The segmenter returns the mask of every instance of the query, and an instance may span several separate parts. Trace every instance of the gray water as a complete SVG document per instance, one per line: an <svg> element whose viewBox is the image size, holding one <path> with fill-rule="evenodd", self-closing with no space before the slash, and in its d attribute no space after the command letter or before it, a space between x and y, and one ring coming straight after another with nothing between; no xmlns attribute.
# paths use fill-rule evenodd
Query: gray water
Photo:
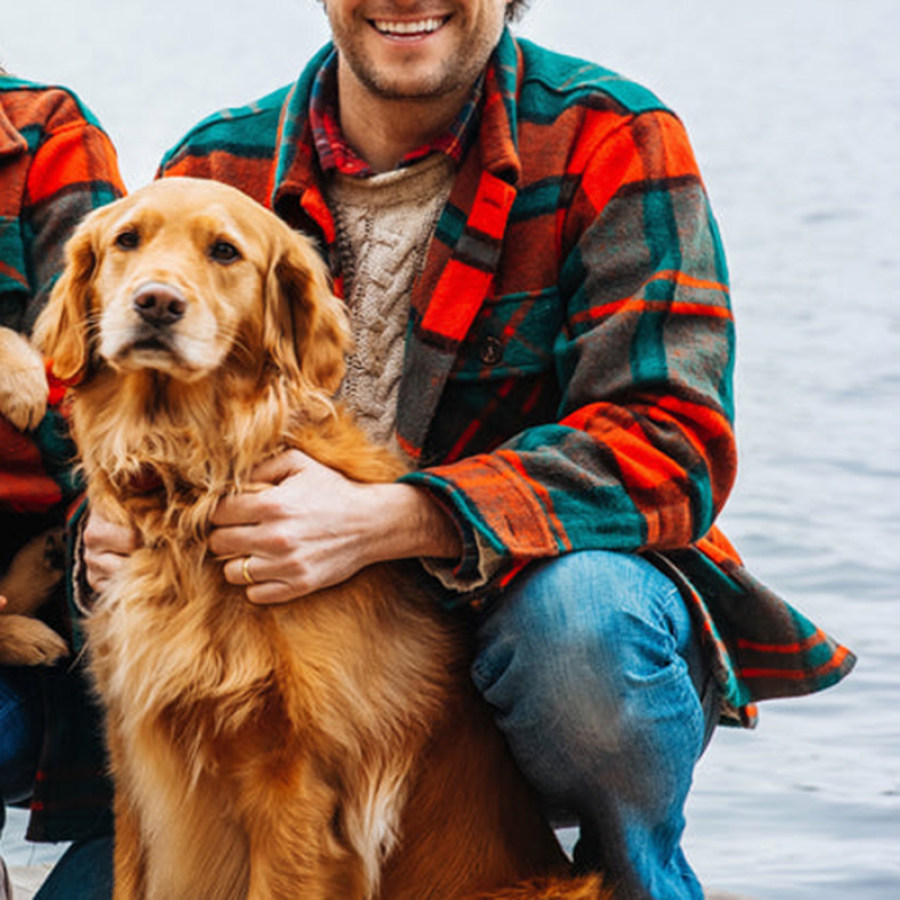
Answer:
<svg viewBox="0 0 900 900"><path fill-rule="evenodd" d="M760 726L752 733L720 730L698 769L688 813L687 850L704 884L772 900L897 900L900 896L900 441L900 255L900 177L897 160L900 137L900 2L896 0L758 0L742 4L708 0L632 0L628 3L536 0L518 31L553 47L601 62L653 87L686 121L720 222L731 265L739 339L737 384L742 473L722 521L755 573L856 651L861 662L845 684L811 698L763 704ZM156 0L152 5L106 0L2 0L0 55L12 70L32 78L65 83L79 91L114 136L130 188L149 180L162 151L207 111L253 98L290 79L326 34L324 17L314 0ZM41 858L20 840L20 817L7 830L2 853L17 863Z"/></svg>

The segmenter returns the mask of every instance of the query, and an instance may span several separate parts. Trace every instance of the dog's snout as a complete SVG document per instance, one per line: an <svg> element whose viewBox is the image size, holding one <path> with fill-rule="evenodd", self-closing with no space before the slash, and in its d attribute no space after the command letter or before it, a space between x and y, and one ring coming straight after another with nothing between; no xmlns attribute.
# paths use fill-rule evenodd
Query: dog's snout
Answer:
<svg viewBox="0 0 900 900"><path fill-rule="evenodd" d="M183 317L187 308L187 301L181 292L173 286L157 282L150 282L137 289L132 298L133 307L140 317L149 324L160 326L172 325Z"/></svg>

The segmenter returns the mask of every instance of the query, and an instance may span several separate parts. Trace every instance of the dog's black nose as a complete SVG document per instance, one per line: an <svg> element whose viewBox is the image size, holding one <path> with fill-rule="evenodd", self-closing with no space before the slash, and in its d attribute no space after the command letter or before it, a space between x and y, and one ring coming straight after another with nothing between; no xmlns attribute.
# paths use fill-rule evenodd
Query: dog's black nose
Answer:
<svg viewBox="0 0 900 900"><path fill-rule="evenodd" d="M150 324L158 326L167 326L175 323L184 316L187 306L187 301L178 289L162 283L152 282L143 285L135 291L132 299L133 307L143 320Z"/></svg>

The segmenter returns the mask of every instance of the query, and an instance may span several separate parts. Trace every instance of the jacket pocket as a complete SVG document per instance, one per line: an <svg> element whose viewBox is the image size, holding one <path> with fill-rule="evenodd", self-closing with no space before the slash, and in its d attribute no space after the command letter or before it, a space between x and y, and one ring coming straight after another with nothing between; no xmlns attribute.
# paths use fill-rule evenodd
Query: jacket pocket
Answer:
<svg viewBox="0 0 900 900"><path fill-rule="evenodd" d="M510 294L486 300L461 346L450 378L459 381L481 381L540 374L553 366L553 348L563 325L563 317L557 289L553 287L535 292Z"/></svg>

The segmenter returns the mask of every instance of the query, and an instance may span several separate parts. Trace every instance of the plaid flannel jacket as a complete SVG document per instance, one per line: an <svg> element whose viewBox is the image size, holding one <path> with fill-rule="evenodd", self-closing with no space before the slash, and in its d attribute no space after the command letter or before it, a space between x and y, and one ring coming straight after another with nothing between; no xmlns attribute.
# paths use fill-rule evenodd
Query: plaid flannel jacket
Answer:
<svg viewBox="0 0 900 900"><path fill-rule="evenodd" d="M80 219L90 211L125 194L113 146L91 113L69 91L0 74L0 325L28 334L63 264L63 245ZM106 778L99 715L90 698L80 664L36 668L44 705L44 733L34 791L28 837L38 840L59 840L86 836L98 828L108 827L111 790ZM0 524L7 549L36 530L64 517L63 507L76 490L71 468L73 449L57 407L63 389L51 379L50 409L36 431L23 435L0 415ZM64 630L62 620L54 624Z"/></svg>
<svg viewBox="0 0 900 900"><path fill-rule="evenodd" d="M82 215L124 194L113 147L90 112L70 92L0 74L0 325L28 334L62 266L62 247ZM70 476L71 448L64 439L57 414L51 411L33 435L21 435L0 415L0 515L44 512L71 495L73 487Z"/></svg>
<svg viewBox="0 0 900 900"><path fill-rule="evenodd" d="M853 666L853 656L751 576L713 522L732 485L736 461L732 427L733 327L722 246L683 126L651 93L593 64L555 54L505 32L487 72L478 138L464 159L414 291L398 414L398 437L418 468L407 480L430 490L454 517L465 537L465 556L450 577L482 596L505 584L530 561L590 547L643 554L680 583L712 655L727 717L752 725L756 699L806 693L834 684ZM233 184L319 240L342 292L333 218L325 205L308 115L311 86L330 46L311 61L296 83L243 108L227 110L203 121L163 159L161 174L214 178Z"/></svg>

